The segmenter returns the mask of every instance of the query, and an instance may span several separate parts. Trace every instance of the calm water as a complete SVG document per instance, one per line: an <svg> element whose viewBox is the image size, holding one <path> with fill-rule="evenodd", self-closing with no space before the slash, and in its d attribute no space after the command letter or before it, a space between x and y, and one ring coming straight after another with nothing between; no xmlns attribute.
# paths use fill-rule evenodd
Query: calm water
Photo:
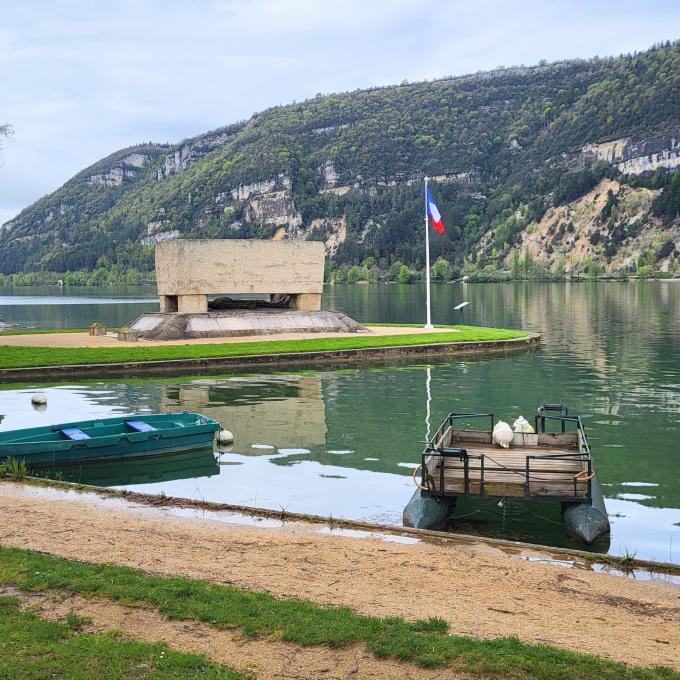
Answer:
<svg viewBox="0 0 680 680"><path fill-rule="evenodd" d="M158 311L158 299L155 293L155 287L145 286L129 286L114 288L80 287L61 288L50 286L30 287L0 288L0 330L7 327L32 328L85 328L96 321L113 328L118 328L132 321L143 312Z"/></svg>
<svg viewBox="0 0 680 680"><path fill-rule="evenodd" d="M543 333L543 347L525 354L481 360L437 362L425 365L267 374L232 374L116 382L104 381L47 387L48 407L43 413L32 410L28 387L0 390L0 430L135 411L192 409L204 412L235 432L236 444L215 463L210 452L124 466L101 465L72 471L73 476L84 481L188 497L399 524L403 507L413 492L410 476L428 432L451 410L490 410L509 421L521 413L530 419L539 402L562 401L585 418L613 527L609 551L680 563L680 281L646 283L462 285L438 285L433 290L434 322L453 321L452 306L469 299L465 322L526 328ZM500 534L559 545L570 545L549 505L461 506L457 526L472 532ZM364 321L403 322L422 320L423 286L338 286L328 289L323 303ZM19 321L10 310L21 309L26 324L81 327L94 320L80 315L86 304L65 305L0 305L5 321ZM114 313L130 321L134 302L95 303L101 322L115 326ZM126 292L127 300L144 298L143 292ZM100 298L122 300L116 295L96 291Z"/></svg>

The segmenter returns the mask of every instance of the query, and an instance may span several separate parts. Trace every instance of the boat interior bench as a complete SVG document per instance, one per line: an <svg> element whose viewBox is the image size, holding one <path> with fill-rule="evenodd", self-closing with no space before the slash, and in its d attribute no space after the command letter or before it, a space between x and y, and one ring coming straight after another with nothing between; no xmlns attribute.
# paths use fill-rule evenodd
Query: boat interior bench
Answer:
<svg viewBox="0 0 680 680"><path fill-rule="evenodd" d="M90 435L87 434L78 428L73 427L71 428L64 428L60 430L61 434L65 436L67 439L74 440L84 440L91 439Z"/></svg>
<svg viewBox="0 0 680 680"><path fill-rule="evenodd" d="M149 432L154 431L158 429L143 421L139 420L129 420L125 422L126 426L134 431L139 432Z"/></svg>

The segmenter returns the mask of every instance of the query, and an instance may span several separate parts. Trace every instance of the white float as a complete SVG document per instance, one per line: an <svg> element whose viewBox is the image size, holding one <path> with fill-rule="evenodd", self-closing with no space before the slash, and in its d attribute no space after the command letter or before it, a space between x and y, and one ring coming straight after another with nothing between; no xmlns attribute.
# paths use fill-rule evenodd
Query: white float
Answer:
<svg viewBox="0 0 680 680"><path fill-rule="evenodd" d="M233 444L234 440L234 436L232 432L226 429L220 429L217 435L217 442L221 445L229 445Z"/></svg>

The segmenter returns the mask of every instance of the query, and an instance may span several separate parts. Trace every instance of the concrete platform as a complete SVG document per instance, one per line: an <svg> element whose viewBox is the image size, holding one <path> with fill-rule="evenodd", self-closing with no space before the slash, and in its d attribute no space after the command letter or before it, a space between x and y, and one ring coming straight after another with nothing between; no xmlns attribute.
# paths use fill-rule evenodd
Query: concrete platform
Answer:
<svg viewBox="0 0 680 680"><path fill-rule="evenodd" d="M217 310L205 313L168 314L160 313L147 313L140 316L129 326L140 338L150 340L171 340L205 338L217 338L298 333L363 333L368 332L366 328L341 312L323 310L309 311L259 308L251 310L245 309Z"/></svg>

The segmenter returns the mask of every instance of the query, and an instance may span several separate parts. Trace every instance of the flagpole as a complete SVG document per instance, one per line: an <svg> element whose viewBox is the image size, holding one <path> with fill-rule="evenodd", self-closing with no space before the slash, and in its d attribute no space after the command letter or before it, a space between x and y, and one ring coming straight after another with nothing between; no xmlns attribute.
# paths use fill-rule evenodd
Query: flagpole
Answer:
<svg viewBox="0 0 680 680"><path fill-rule="evenodd" d="M430 281L430 260L429 237L428 212L427 197L428 181L428 177L424 177L425 185L425 242L426 252L425 259L426 281L426 321L425 328L429 329L433 328L431 321Z"/></svg>

